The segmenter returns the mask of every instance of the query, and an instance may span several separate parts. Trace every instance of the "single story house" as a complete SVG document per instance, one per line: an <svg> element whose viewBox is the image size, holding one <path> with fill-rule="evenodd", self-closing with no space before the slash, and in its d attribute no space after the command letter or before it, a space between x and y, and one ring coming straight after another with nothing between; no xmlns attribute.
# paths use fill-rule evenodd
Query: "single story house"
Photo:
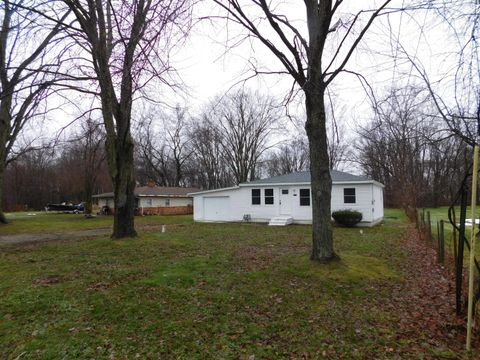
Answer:
<svg viewBox="0 0 480 360"><path fill-rule="evenodd" d="M138 215L150 215L154 214L163 215L193 214L193 197L187 194L200 190L196 188L172 187L160 187L150 182L148 186L136 187L134 191L136 202L136 211ZM114 194L112 192L95 195L93 197L98 206L102 208L107 207L113 211L114 205Z"/></svg>
<svg viewBox="0 0 480 360"><path fill-rule="evenodd" d="M311 192L311 180L309 171L303 171L239 184L234 187L190 193L194 200L194 221L241 221L268 222L272 225L285 225L291 223L312 223ZM332 211L343 209L352 209L361 212L363 216L360 226L371 226L382 221L384 215L383 198L383 185L377 181L361 176L354 175L344 172L332 170L332 194L331 205Z"/></svg>

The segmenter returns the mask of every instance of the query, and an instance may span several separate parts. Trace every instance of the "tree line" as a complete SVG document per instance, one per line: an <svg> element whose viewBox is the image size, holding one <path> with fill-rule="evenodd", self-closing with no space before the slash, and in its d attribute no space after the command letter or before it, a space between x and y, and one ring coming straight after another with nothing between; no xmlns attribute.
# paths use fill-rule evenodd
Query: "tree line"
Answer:
<svg viewBox="0 0 480 360"><path fill-rule="evenodd" d="M141 115L134 128L133 135L136 146L134 160L136 185L143 186L152 180L159 186L179 186L212 189L231 186L247 181L309 169L308 143L304 133L292 130L279 103L273 98L246 90L237 90L213 99L199 115L193 115L185 108L179 106L168 112L157 112L154 107L149 108ZM347 119L337 119L337 135L329 146L330 168L362 173L385 185L385 206L400 207L410 211L416 207L450 205L471 163L471 147L461 137L453 136L438 117L427 89L408 86L400 89L390 89L372 108L372 120L348 135L344 125ZM30 151L20 156L7 167L3 205L6 210L41 209L49 202L78 202L90 199L92 194L113 191L104 146L105 134L99 122L87 117L79 122L80 126L56 145ZM330 132L336 132L330 120Z"/></svg>

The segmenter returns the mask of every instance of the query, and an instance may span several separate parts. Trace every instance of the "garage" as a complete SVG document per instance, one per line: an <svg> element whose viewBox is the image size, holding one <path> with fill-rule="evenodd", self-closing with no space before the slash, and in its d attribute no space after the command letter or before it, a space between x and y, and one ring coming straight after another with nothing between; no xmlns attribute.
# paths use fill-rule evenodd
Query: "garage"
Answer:
<svg viewBox="0 0 480 360"><path fill-rule="evenodd" d="M204 197L204 220L209 221L225 221L226 214L230 213L230 196L216 196L214 197Z"/></svg>

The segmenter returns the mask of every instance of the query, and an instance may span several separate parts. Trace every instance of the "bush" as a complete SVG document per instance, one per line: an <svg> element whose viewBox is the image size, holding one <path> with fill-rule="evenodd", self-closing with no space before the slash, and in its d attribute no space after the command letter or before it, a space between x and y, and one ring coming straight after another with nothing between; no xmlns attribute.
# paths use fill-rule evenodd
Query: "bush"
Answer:
<svg viewBox="0 0 480 360"><path fill-rule="evenodd" d="M345 210L341 210L335 211L332 213L332 217L335 221L337 223L344 226L349 227L353 227L357 224L362 220L362 213L359 212L354 210L347 209Z"/></svg>

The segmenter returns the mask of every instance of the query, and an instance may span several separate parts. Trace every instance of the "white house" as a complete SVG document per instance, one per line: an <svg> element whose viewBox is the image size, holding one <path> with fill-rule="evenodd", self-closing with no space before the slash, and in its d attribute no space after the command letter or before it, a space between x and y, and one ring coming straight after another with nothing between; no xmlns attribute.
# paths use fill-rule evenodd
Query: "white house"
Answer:
<svg viewBox="0 0 480 360"><path fill-rule="evenodd" d="M312 217L310 179L310 172L304 171L243 183L234 187L190 193L194 200L194 221L240 221L269 222L273 225L282 225L290 223L312 223ZM371 226L382 221L384 215L383 200L383 185L377 181L343 172L332 170L332 194L331 205L332 211L343 209L353 209L361 212L363 216L362 222L358 225Z"/></svg>
<svg viewBox="0 0 480 360"><path fill-rule="evenodd" d="M136 187L134 191L136 204L136 214L141 215L153 214L166 215L191 214L193 211L193 200L192 196L187 194L199 190L196 188L172 187L160 187L149 181L148 186ZM99 207L103 207L114 208L114 194L112 192L95 195L93 197Z"/></svg>

